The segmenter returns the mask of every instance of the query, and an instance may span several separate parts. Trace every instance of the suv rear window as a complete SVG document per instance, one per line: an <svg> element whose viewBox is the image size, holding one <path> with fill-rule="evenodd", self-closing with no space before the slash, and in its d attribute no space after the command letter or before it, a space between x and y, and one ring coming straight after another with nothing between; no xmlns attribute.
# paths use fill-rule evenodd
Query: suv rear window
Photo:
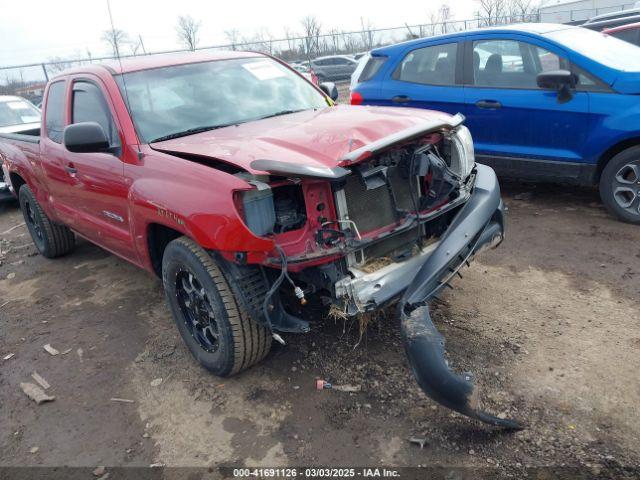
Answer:
<svg viewBox="0 0 640 480"><path fill-rule="evenodd" d="M358 82L364 82L369 80L375 76L386 61L388 57L378 56L371 56L366 63L361 73L358 78Z"/></svg>

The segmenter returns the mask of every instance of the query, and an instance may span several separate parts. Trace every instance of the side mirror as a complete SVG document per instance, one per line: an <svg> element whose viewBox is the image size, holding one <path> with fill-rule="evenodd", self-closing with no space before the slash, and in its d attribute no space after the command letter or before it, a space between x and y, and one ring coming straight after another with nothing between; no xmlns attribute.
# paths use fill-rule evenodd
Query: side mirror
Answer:
<svg viewBox="0 0 640 480"><path fill-rule="evenodd" d="M577 82L576 75L567 70L556 70L539 73L536 78L537 84L541 89L556 90L558 93L558 103L564 103L570 100L573 96L572 89L576 88Z"/></svg>
<svg viewBox="0 0 640 480"><path fill-rule="evenodd" d="M110 146L109 141L101 125L95 122L82 122L69 125L64 129L63 136L63 141L65 148L71 152L78 153L97 153L108 152Z"/></svg>
<svg viewBox="0 0 640 480"><path fill-rule="evenodd" d="M324 82L319 85L319 86L322 91L334 101L337 101L339 94L338 90L334 82Z"/></svg>

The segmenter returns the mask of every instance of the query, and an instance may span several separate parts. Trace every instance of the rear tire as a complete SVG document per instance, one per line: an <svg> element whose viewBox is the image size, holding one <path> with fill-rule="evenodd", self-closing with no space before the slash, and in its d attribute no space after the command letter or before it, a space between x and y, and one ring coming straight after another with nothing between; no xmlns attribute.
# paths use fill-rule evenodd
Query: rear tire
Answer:
<svg viewBox="0 0 640 480"><path fill-rule="evenodd" d="M75 237L72 231L68 227L53 223L44 212L39 204L30 188L25 184L19 189L19 203L28 229L32 239L39 253L47 258L54 258L59 257L71 252L75 246Z"/></svg>
<svg viewBox="0 0 640 480"><path fill-rule="evenodd" d="M635 224L640 224L640 146L635 146L621 152L612 158L605 167L602 173L599 185L601 199L611 213L623 221Z"/></svg>
<svg viewBox="0 0 640 480"><path fill-rule="evenodd" d="M207 252L194 242L186 237L181 237L169 243L164 252L162 268L163 281L166 297L178 329L189 350L199 363L217 376L228 376L238 373L259 362L268 354L272 341L269 331L254 321L241 306L217 263Z"/></svg>

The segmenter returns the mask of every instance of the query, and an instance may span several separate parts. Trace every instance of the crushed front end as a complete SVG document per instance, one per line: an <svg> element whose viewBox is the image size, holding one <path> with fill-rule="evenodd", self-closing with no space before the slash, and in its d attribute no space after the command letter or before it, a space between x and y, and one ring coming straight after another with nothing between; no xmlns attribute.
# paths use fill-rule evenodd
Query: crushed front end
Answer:
<svg viewBox="0 0 640 480"><path fill-rule="evenodd" d="M283 312L274 291L289 283L303 303L306 295L318 294L348 317L378 309L399 299L402 334L410 366L423 391L436 401L454 410L485 422L510 428L520 428L519 423L485 414L478 407L478 397L470 374L457 375L449 369L444 356L444 341L429 317L428 303L479 250L499 245L504 235L504 211L497 180L492 168L475 164L471 137L459 114L446 121L436 121L411 128L349 152L332 168L323 169L263 160L254 161L252 168L270 173L270 177L250 179L256 188L237 202L246 222L255 233L272 237L277 248L263 262L271 288L262 297L262 319L275 331L307 331L307 322Z"/></svg>

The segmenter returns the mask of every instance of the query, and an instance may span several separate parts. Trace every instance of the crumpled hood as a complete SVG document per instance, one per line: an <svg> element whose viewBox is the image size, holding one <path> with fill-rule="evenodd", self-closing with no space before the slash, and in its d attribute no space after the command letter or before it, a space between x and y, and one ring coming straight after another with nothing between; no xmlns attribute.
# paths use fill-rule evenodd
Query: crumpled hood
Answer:
<svg viewBox="0 0 640 480"><path fill-rule="evenodd" d="M250 167L252 161L260 159L274 160L318 167L336 167L345 154L385 137L427 121L449 120L451 116L445 113L421 109L340 105L316 111L311 110L255 121L180 138L151 144L152 148L163 152L192 155L204 158L212 158L232 164L253 173L258 173Z"/></svg>

